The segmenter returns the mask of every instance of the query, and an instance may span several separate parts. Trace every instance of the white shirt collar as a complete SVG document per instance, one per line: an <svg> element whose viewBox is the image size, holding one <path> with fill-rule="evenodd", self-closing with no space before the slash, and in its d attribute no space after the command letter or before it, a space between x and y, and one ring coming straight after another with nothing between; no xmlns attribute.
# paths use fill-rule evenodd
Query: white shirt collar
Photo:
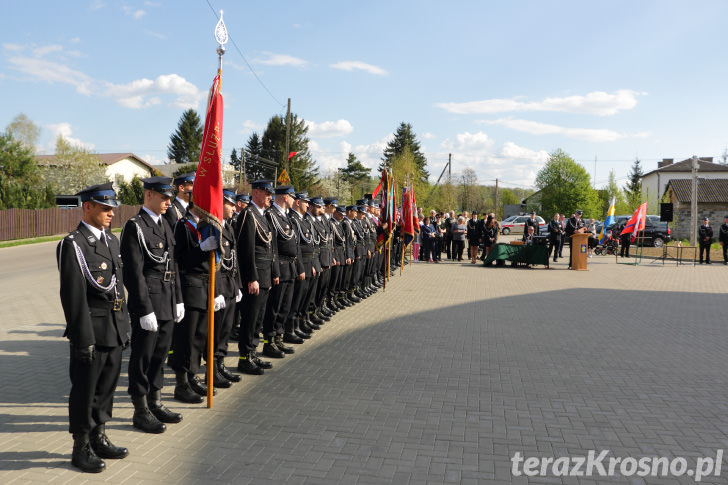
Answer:
<svg viewBox="0 0 728 485"><path fill-rule="evenodd" d="M251 204L258 210L261 215L264 215L264 209L260 208L253 200L251 200Z"/></svg>
<svg viewBox="0 0 728 485"><path fill-rule="evenodd" d="M185 210L186 210L188 206L188 202L184 200L179 197L176 197L176 200L179 201L179 202Z"/></svg>
<svg viewBox="0 0 728 485"><path fill-rule="evenodd" d="M158 215L143 205L142 208L152 219L155 224L159 223L158 222L161 217L161 215Z"/></svg>
<svg viewBox="0 0 728 485"><path fill-rule="evenodd" d="M277 209L282 215L286 215L286 210L280 206L276 203L274 201L273 206L277 208Z"/></svg>
<svg viewBox="0 0 728 485"><path fill-rule="evenodd" d="M81 221L92 233L98 240L102 240L105 241L104 233L104 229L99 229L90 225L84 221Z"/></svg>

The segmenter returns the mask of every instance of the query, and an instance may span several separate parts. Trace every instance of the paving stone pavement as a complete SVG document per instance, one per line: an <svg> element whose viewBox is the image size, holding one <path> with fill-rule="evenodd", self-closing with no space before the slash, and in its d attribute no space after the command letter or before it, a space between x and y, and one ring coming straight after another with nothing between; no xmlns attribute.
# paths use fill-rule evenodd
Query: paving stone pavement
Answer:
<svg viewBox="0 0 728 485"><path fill-rule="evenodd" d="M727 316L728 268L722 265L682 266L645 261L639 266L619 265L610 257L594 257L587 272L569 272L561 261L551 269L488 268L461 263L413 264L391 279L386 290L338 314L308 341L262 376L245 376L242 382L218 393L213 409L173 402L171 375L163 394L169 407L184 413L184 420L160 435L146 435L131 428L132 407L126 392L125 364L116 397L115 416L106 428L112 441L131 450L126 460L107 460L107 470L99 475L81 474L70 466L71 438L67 431L68 360L54 255L55 242L0 250L0 443L0 483L337 483L368 484L391 483L693 483L692 477L513 477L511 458L518 452L527 457L587 456L589 450L610 450L609 457L686 457L690 466L728 446L728 379ZM720 476L705 477L702 483L728 483L728 463Z"/></svg>

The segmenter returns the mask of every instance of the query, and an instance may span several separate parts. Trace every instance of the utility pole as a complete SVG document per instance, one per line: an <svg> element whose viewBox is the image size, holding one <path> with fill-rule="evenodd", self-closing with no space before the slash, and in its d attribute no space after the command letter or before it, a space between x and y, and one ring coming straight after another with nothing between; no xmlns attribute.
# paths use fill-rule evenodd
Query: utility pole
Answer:
<svg viewBox="0 0 728 485"><path fill-rule="evenodd" d="M596 181L597 163L597 157L595 154L594 169L594 178L593 183L595 190L596 188Z"/></svg>
<svg viewBox="0 0 728 485"><path fill-rule="evenodd" d="M292 99L288 98L287 110L286 121L286 141L284 157L284 162L286 170L289 174L289 178L291 176L290 171L290 158L288 158L290 151L290 120L291 104L291 100Z"/></svg>
<svg viewBox="0 0 728 485"><path fill-rule="evenodd" d="M495 189L495 207L494 212L496 215L496 220L498 217L498 180L496 177L495 182L496 182Z"/></svg>
<svg viewBox="0 0 728 485"><path fill-rule="evenodd" d="M238 189L240 189L245 182L245 147L241 148L241 155L240 170L239 185Z"/></svg>
<svg viewBox="0 0 728 485"><path fill-rule="evenodd" d="M451 163L452 155L453 154L449 153L448 162L448 183L452 183L451 178Z"/></svg>
<svg viewBox="0 0 728 485"><path fill-rule="evenodd" d="M698 217L697 213L698 191L698 175L699 161L697 156L692 156L692 182L691 205L691 214L690 245L692 246L696 246Z"/></svg>

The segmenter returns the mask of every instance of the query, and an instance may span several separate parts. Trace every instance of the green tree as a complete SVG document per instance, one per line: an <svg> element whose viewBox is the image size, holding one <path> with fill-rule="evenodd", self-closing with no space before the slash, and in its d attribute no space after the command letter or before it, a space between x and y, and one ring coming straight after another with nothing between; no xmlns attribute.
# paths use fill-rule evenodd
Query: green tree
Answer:
<svg viewBox="0 0 728 485"><path fill-rule="evenodd" d="M420 181L427 182L429 175L427 168L427 159L421 151L420 144L416 137L411 124L402 122L394 134L394 139L390 141L384 151L382 159L378 167L378 171L391 168L392 162L395 157L403 153L405 149L408 149L414 159L417 170L414 172Z"/></svg>
<svg viewBox="0 0 728 485"><path fill-rule="evenodd" d="M128 205L141 205L144 201L144 191L143 184L138 176L136 176L129 182L122 181L119 185L118 196L121 203Z"/></svg>
<svg viewBox="0 0 728 485"><path fill-rule="evenodd" d="M171 136L167 151L168 158L175 163L186 163L199 162L201 147L203 136L203 128L200 118L195 110L189 109L183 113L176 130Z"/></svg>
<svg viewBox="0 0 728 485"><path fill-rule="evenodd" d="M244 158L245 176L248 181L252 181L265 178L272 178L275 174L275 167L272 167L269 163L261 158L267 158L263 156L263 145L258 133L253 132L246 143ZM272 158L270 161L274 163Z"/></svg>
<svg viewBox="0 0 728 485"><path fill-rule="evenodd" d="M55 198L52 190L49 185L43 183L32 150L19 140L14 139L11 133L7 132L0 134L0 210L12 208L23 208L34 209L55 206Z"/></svg>
<svg viewBox="0 0 728 485"><path fill-rule="evenodd" d="M172 176L173 178L186 173L194 172L196 173L198 165L198 162L191 162L193 163L188 163L183 165L179 167L173 172Z"/></svg>
<svg viewBox="0 0 728 485"><path fill-rule="evenodd" d="M12 137L34 153L35 153L37 142L40 135L40 128L36 125L25 114L21 113L15 117L7 127L7 131Z"/></svg>
<svg viewBox="0 0 728 485"><path fill-rule="evenodd" d="M358 183L370 177L371 170L363 165L351 151L348 155L346 162L346 166L341 171L342 178L348 182L353 183Z"/></svg>
<svg viewBox="0 0 728 485"><path fill-rule="evenodd" d="M277 163L277 167L270 167L267 178L272 178L290 163L289 177L296 190L307 190L317 184L319 175L318 168L309 151L309 145L310 141L307 135L308 129L304 119L299 119L296 114L291 114L289 152L298 152L289 162L285 147L286 130L285 121L281 116L275 115L269 121L261 141L261 148L262 156Z"/></svg>
<svg viewBox="0 0 728 485"><path fill-rule="evenodd" d="M238 156L237 151L234 147L233 149L230 156L230 163L236 171L240 171L241 167L242 160L240 156Z"/></svg>
<svg viewBox="0 0 728 485"><path fill-rule="evenodd" d="M477 175L472 168L465 168L459 178L459 198L460 206L465 210L472 211L474 210L479 212L483 209L482 204L482 200L479 195L478 182Z"/></svg>
<svg viewBox="0 0 728 485"><path fill-rule="evenodd" d="M596 214L599 210L599 203L597 193L591 186L590 177L585 168L577 163L568 155L559 148L549 155L549 159L544 166L538 173L536 179L536 186L541 192L541 209L544 214L564 213L569 215L578 209L582 209L585 217L602 217ZM503 203L507 203L503 197Z"/></svg>
<svg viewBox="0 0 728 485"><path fill-rule="evenodd" d="M626 201L631 210L637 208L642 201L642 192L641 181L643 174L640 163L641 163L637 157L631 168L628 182L624 189Z"/></svg>
<svg viewBox="0 0 728 485"><path fill-rule="evenodd" d="M82 147L70 144L64 137L58 136L56 143L56 149L55 158L44 169L42 173L43 177L56 194L74 194L82 189L91 185L101 184L107 181L106 166L101 162L96 154Z"/></svg>

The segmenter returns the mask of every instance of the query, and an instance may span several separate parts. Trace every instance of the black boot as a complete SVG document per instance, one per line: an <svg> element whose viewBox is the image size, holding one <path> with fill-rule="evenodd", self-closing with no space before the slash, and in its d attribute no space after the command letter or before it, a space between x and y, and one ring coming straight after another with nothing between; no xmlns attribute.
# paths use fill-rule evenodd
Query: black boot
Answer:
<svg viewBox="0 0 728 485"><path fill-rule="evenodd" d="M74 442L72 456L72 465L87 473L98 473L104 471L106 467L104 461L97 456L90 444L88 434L73 434Z"/></svg>
<svg viewBox="0 0 728 485"><path fill-rule="evenodd" d="M223 357L218 357L217 362L218 371L224 378L233 383L240 382L242 378L240 375L232 373L225 365Z"/></svg>
<svg viewBox="0 0 728 485"><path fill-rule="evenodd" d="M135 409L133 416L133 426L147 433L153 433L158 434L164 432L166 429L166 425L157 419L155 415L151 413L147 405L147 399L145 394L140 396L132 396L131 399Z"/></svg>
<svg viewBox="0 0 728 485"><path fill-rule="evenodd" d="M250 353L248 353L240 356L237 368L238 372L254 375L262 375L265 371L254 363L250 357Z"/></svg>
<svg viewBox="0 0 728 485"><path fill-rule="evenodd" d="M188 380L191 390L201 396L207 396L208 389L206 384L202 382L198 376L193 374L194 375L188 375ZM216 390L213 385L213 397L217 394ZM208 374L206 372L205 376Z"/></svg>
<svg viewBox="0 0 728 485"><path fill-rule="evenodd" d="M362 298L361 298L356 295L356 289L352 290L351 290L348 295L349 300L355 303L361 302L362 300Z"/></svg>
<svg viewBox="0 0 728 485"><path fill-rule="evenodd" d="M193 391L191 388L187 378L187 373L184 371L176 371L176 386L174 392L174 398L182 402L189 403L198 404L203 402L203 397Z"/></svg>
<svg viewBox="0 0 728 485"><path fill-rule="evenodd" d="M320 306L314 311L314 315L316 315L323 323L327 322L331 320L331 316L327 315ZM318 324L321 325L323 324Z"/></svg>
<svg viewBox="0 0 728 485"><path fill-rule="evenodd" d="M264 361L260 359L255 351L254 351L250 353L250 357L251 359L259 368L264 369L270 369L274 366L273 365L270 361Z"/></svg>
<svg viewBox="0 0 728 485"><path fill-rule="evenodd" d="M220 373L219 368L216 360L213 364L213 384L214 388L229 388L232 386L232 382L226 378ZM205 383L207 383L207 371L205 374Z"/></svg>
<svg viewBox="0 0 728 485"><path fill-rule="evenodd" d="M277 359L281 359L285 357L285 353L278 348L275 344L273 337L269 337L264 340L264 344L262 354L267 357Z"/></svg>
<svg viewBox="0 0 728 485"><path fill-rule="evenodd" d="M295 352L294 348L284 345L283 338L283 336L277 335L274 339L274 343L280 351L281 351L285 354L291 354L295 353Z"/></svg>
<svg viewBox="0 0 728 485"><path fill-rule="evenodd" d="M345 308L351 307L354 304L348 300L345 293L340 293L337 299L337 300L339 304Z"/></svg>
<svg viewBox="0 0 728 485"><path fill-rule="evenodd" d="M121 459L127 457L129 452L127 448L114 446L109 440L105 433L105 424L101 424L92 430L89 439L91 447L99 458L114 459Z"/></svg>
<svg viewBox="0 0 728 485"><path fill-rule="evenodd" d="M322 324L326 323L318 317L315 312L309 312L305 318L306 320L306 324L311 328L315 330L320 330Z"/></svg>
<svg viewBox="0 0 728 485"><path fill-rule="evenodd" d="M166 407L161 401L161 390L152 390L147 397L147 401L148 407L152 414L162 423L178 423L182 421L182 414L173 412Z"/></svg>
<svg viewBox="0 0 728 485"><path fill-rule="evenodd" d="M298 335L294 332L284 334L283 338L282 336L282 341L285 343L298 344L302 344L304 341L304 339Z"/></svg>

